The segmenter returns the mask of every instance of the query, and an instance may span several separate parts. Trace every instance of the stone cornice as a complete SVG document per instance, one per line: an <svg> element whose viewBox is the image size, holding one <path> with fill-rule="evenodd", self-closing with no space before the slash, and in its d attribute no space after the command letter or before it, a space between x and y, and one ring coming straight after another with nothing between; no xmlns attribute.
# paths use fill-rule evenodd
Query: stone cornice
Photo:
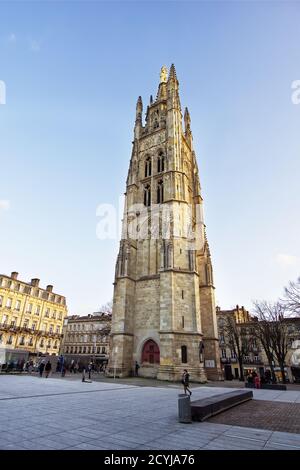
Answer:
<svg viewBox="0 0 300 470"><path fill-rule="evenodd" d="M203 338L203 333L199 332L194 332L182 331L164 330L159 330L159 334L169 334L180 335L197 336L201 336L199 337Z"/></svg>
<svg viewBox="0 0 300 470"><path fill-rule="evenodd" d="M121 332L114 332L116 333L111 332L110 335L111 336L119 336L117 335L128 336L133 337L135 335L131 333Z"/></svg>

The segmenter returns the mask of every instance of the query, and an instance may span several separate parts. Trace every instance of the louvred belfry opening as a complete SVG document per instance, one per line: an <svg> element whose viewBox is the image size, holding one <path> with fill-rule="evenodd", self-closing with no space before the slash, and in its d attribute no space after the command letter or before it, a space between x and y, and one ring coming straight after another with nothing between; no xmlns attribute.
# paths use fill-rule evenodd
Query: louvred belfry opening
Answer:
<svg viewBox="0 0 300 470"><path fill-rule="evenodd" d="M158 345L152 340L148 340L145 344L143 348L142 357L142 363L159 364L160 362L160 351Z"/></svg>

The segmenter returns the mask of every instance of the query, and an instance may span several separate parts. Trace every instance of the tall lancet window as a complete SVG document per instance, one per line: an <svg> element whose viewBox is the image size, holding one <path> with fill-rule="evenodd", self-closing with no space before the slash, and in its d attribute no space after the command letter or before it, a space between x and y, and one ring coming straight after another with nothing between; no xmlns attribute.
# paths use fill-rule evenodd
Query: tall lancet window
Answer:
<svg viewBox="0 0 300 470"><path fill-rule="evenodd" d="M145 165L145 177L151 176L152 165L151 162L151 158L150 156L146 158Z"/></svg>
<svg viewBox="0 0 300 470"><path fill-rule="evenodd" d="M163 180L161 180L158 182L157 189L157 202L158 204L163 203L164 199L164 193Z"/></svg>
<svg viewBox="0 0 300 470"><path fill-rule="evenodd" d="M157 169L158 173L163 172L164 170L164 157L165 159L163 152L160 152L158 156L157 163Z"/></svg>
<svg viewBox="0 0 300 470"><path fill-rule="evenodd" d="M150 185L146 185L144 188L144 205L148 207L151 205L151 190Z"/></svg>

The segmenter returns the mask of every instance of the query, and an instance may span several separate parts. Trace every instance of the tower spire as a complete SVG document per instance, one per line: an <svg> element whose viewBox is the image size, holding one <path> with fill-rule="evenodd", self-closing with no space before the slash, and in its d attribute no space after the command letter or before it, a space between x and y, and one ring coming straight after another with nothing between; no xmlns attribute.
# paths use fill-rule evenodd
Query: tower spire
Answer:
<svg viewBox="0 0 300 470"><path fill-rule="evenodd" d="M140 132L142 128L142 119L143 105L141 96L139 96L137 101L136 108L136 118L135 122L134 135L135 139L138 139L140 135Z"/></svg>
<svg viewBox="0 0 300 470"><path fill-rule="evenodd" d="M172 64L170 68L169 78L170 79L168 80L173 79L177 80L176 70L174 64Z"/></svg>
<svg viewBox="0 0 300 470"><path fill-rule="evenodd" d="M185 109L184 116L185 128L185 132L187 132L187 130L190 130L190 125L191 121L189 112L187 106Z"/></svg>
<svg viewBox="0 0 300 470"><path fill-rule="evenodd" d="M177 109L181 112L181 107L179 95L179 85L174 64L172 64L170 70L168 79L167 83L168 95L168 110L170 107L173 108Z"/></svg>
<svg viewBox="0 0 300 470"><path fill-rule="evenodd" d="M192 149L192 134L190 124L191 124L191 120L189 112L187 106L185 109L184 115L185 133L185 137L191 149Z"/></svg>
<svg viewBox="0 0 300 470"><path fill-rule="evenodd" d="M137 101L136 108L136 119L141 119L142 117L143 105L141 96L139 96Z"/></svg>

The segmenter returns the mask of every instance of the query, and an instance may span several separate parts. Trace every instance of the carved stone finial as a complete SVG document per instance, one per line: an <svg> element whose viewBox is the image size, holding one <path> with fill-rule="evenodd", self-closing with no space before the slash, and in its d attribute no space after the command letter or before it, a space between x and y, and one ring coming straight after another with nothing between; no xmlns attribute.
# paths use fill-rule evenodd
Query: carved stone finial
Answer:
<svg viewBox="0 0 300 470"><path fill-rule="evenodd" d="M168 67L164 66L161 68L160 77L160 83L165 83L167 82L168 72L167 68Z"/></svg>

